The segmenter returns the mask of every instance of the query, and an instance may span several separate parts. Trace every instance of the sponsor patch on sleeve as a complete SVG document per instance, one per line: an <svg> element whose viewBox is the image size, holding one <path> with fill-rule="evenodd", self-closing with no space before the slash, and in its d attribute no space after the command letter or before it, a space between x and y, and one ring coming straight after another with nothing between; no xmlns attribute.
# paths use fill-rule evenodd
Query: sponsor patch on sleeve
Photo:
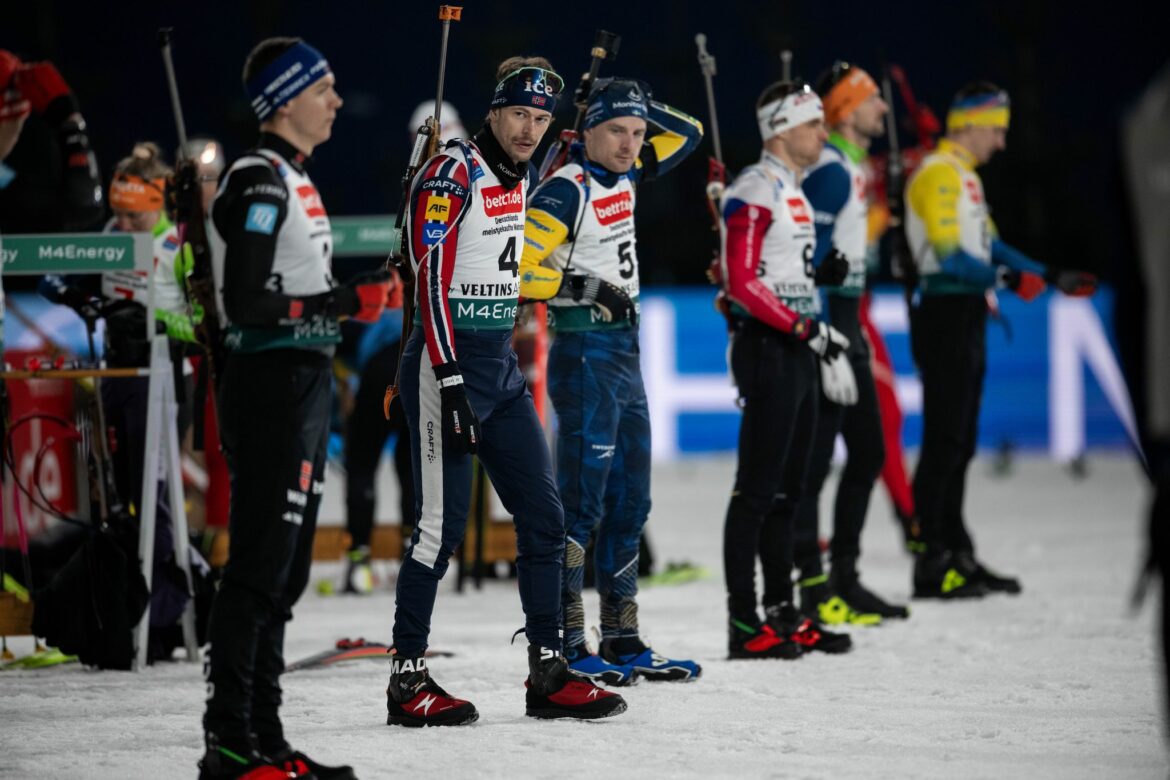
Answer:
<svg viewBox="0 0 1170 780"><path fill-rule="evenodd" d="M277 207L271 204L257 203L250 206L246 216L245 225L246 231L270 235L274 232L278 211Z"/></svg>
<svg viewBox="0 0 1170 780"><path fill-rule="evenodd" d="M450 214L451 202L450 198L431 192L428 197L425 212L425 217L426 221L444 223L448 221Z"/></svg>

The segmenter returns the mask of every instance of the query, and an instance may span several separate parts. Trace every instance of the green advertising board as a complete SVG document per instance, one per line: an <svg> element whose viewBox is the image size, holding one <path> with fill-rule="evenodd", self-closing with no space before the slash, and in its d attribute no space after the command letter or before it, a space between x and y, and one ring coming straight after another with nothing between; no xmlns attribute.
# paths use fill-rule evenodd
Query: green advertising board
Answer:
<svg viewBox="0 0 1170 780"><path fill-rule="evenodd" d="M392 252L397 243L398 232L395 227L395 215L376 215L368 216L330 217L334 243L333 256L338 257L371 256L386 256Z"/></svg>
<svg viewBox="0 0 1170 780"><path fill-rule="evenodd" d="M21 234L0 236L0 259L3 273L7 275L17 274L38 275L49 273L98 273L120 270L151 270L153 263L153 240L149 233L94 234Z"/></svg>

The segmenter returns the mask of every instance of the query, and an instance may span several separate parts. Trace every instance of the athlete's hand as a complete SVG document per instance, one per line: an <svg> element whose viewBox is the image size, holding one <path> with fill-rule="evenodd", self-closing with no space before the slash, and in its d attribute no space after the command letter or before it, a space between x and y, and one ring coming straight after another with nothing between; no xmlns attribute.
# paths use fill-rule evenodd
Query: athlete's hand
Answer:
<svg viewBox="0 0 1170 780"><path fill-rule="evenodd" d="M1074 297L1084 297L1093 295L1097 287L1097 280L1094 275L1078 271L1058 269L1049 269L1045 274L1044 279L1066 295Z"/></svg>
<svg viewBox="0 0 1170 780"><path fill-rule="evenodd" d="M839 354L832 359L820 363L823 394L829 399L840 406L852 406L858 402L858 388L854 372L848 358L845 354Z"/></svg>
<svg viewBox="0 0 1170 780"><path fill-rule="evenodd" d="M391 273L383 268L373 271L359 274L342 287L337 289L334 296L336 314L350 316L356 321L370 323L377 320L385 306L391 279Z"/></svg>
<svg viewBox="0 0 1170 780"><path fill-rule="evenodd" d="M21 94L29 101L34 112L45 117L46 121L53 125L58 126L79 109L76 99L58 70L50 61L26 63L16 72L14 81Z"/></svg>
<svg viewBox="0 0 1170 780"><path fill-rule="evenodd" d="M480 424L468 400L461 375L457 363L451 362L434 366L434 372L440 389L443 445L444 449L456 455L473 454L477 452L480 435Z"/></svg>
<svg viewBox="0 0 1170 780"><path fill-rule="evenodd" d="M1001 273L1003 285L1015 292L1019 298L1026 302L1030 302L1039 296L1047 286L1043 277L1034 273L1001 267Z"/></svg>
<svg viewBox="0 0 1170 780"><path fill-rule="evenodd" d="M627 320L637 325L637 314L635 306L627 293L619 287L598 277L585 274L567 274L557 295L561 298L569 298L575 302L586 303L597 307L604 322L619 322Z"/></svg>
<svg viewBox="0 0 1170 780"><path fill-rule="evenodd" d="M805 330L807 345L826 362L831 361L847 349L851 343L846 337L834 328L823 322L810 322Z"/></svg>
<svg viewBox="0 0 1170 780"><path fill-rule="evenodd" d="M833 246L816 268L814 274L814 284L819 287L835 287L841 285L847 278L849 271L849 260Z"/></svg>

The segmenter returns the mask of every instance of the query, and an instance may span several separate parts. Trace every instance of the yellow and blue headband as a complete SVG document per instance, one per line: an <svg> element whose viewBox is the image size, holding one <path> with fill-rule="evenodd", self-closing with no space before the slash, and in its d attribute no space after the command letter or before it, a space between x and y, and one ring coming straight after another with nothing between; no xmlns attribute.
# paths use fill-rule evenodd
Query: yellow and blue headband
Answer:
<svg viewBox="0 0 1170 780"><path fill-rule="evenodd" d="M538 67L528 66L516 70L508 74L497 83L491 105L492 109L510 106L521 106L555 112L558 98L564 87L564 82L561 76L554 71Z"/></svg>
<svg viewBox="0 0 1170 780"><path fill-rule="evenodd" d="M260 121L264 121L281 106L291 101L312 84L332 71L320 51L302 41L292 46L244 86L254 110Z"/></svg>
<svg viewBox="0 0 1170 780"><path fill-rule="evenodd" d="M1008 129L1010 117L1010 100L1006 91L1001 90L996 92L974 95L954 100L947 115L947 132L959 130L965 127L978 126Z"/></svg>

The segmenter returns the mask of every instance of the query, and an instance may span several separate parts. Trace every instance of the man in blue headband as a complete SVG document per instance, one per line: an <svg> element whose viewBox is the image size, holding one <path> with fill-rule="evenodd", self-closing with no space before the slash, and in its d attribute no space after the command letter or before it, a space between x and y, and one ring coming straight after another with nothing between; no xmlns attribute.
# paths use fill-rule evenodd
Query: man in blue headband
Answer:
<svg viewBox="0 0 1170 780"><path fill-rule="evenodd" d="M650 510L650 428L646 396L640 371L637 320L639 277L634 218L636 185L669 171L695 149L704 133L698 120L652 99L647 85L629 79L602 79L589 94L583 126L583 143L572 146L568 162L537 188L528 209L521 269L521 295L530 300L549 300L549 322L557 332L548 361L549 393L558 414L557 479L566 510L565 569L562 603L565 625L565 653L574 672L613 684L626 684L637 674L649 680L693 680L702 670L694 661L669 659L655 653L640 639L636 598L640 536ZM595 571L601 602L599 654L592 654L586 643L582 594L586 551L596 530ZM646 138L651 124L659 132Z"/></svg>
<svg viewBox="0 0 1170 780"><path fill-rule="evenodd" d="M342 104L326 61L317 50L297 38L272 38L259 44L245 62L243 80L261 127L257 147L231 165L210 210L214 276L222 292L226 357L218 364L221 438L231 474L230 556L209 620L208 697L204 721L207 751L201 764L200 778L255 778L310 774L318 778L353 778L350 767L324 767L288 746L278 714L285 625L308 580L316 518L321 499L331 401L331 360L340 337L339 318L351 316L360 321L377 320L387 293L387 278L374 274L335 287L331 267L332 239L328 215L306 168L310 153L331 136L333 122Z"/></svg>
<svg viewBox="0 0 1170 780"><path fill-rule="evenodd" d="M402 564L397 583L393 638L396 650L387 692L388 724L410 726L456 726L474 722L479 716L471 702L451 696L431 678L425 656L437 589L453 550L462 543L470 504L472 454L477 454L516 527L518 583L528 642L527 716L543 718L599 718L624 712L625 700L571 675L561 651L561 587L564 517L541 424L511 344L519 290L518 276L531 157L551 121L563 83L546 59L514 57L502 63L485 125L467 141L455 141L425 164L411 186L405 223L412 264L416 271L417 317L400 365L401 400L410 433L417 513L413 543Z"/></svg>

